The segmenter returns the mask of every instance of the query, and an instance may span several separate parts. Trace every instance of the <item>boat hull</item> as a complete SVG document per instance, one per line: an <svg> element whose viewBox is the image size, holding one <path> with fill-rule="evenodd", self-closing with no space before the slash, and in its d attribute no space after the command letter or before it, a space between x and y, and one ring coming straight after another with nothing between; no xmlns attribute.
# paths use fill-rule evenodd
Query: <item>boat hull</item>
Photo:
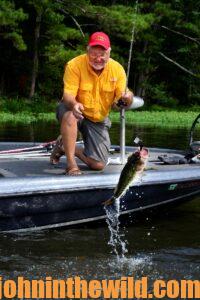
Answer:
<svg viewBox="0 0 200 300"><path fill-rule="evenodd" d="M103 202L111 197L113 193L113 188L73 191L68 191L33 194L7 197L0 200L0 231L18 231L37 230L55 228L77 226L97 222L106 218ZM126 217L127 214L135 215L140 212L150 213L155 210L160 211L167 205L176 205L184 201L191 199L200 194L199 188L200 184L200 180L193 180L191 181L179 181L171 183L159 184L141 184L130 188L120 202L120 215Z"/></svg>

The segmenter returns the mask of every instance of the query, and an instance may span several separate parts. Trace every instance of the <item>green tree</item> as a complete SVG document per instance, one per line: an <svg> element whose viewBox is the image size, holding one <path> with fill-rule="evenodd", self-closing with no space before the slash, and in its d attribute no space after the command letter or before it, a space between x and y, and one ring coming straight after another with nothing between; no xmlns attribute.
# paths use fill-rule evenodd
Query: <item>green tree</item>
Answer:
<svg viewBox="0 0 200 300"><path fill-rule="evenodd" d="M18 81L24 74L27 79L26 84L26 94L34 99L37 95L53 99L60 96L62 92L62 80L64 64L70 59L84 52L88 35L95 31L104 31L108 33L111 39L112 47L112 57L122 63L127 70L130 43L133 26L135 32L129 84L136 94L145 98L147 104L150 103L170 107L180 104L198 104L200 100L199 76L200 72L199 53L200 20L199 15L200 3L193 0L159 1L155 0L149 1L140 0L137 11L136 6L137 1L128 0L124 1L120 0L76 0L72 1L64 0L30 0L26 1L20 0L1 0L0 5L0 23L1 29L0 42L0 50L1 54L0 65L5 88L4 93L20 93ZM1 92L3 89L3 85L1 84Z"/></svg>
<svg viewBox="0 0 200 300"><path fill-rule="evenodd" d="M36 87L36 80L39 75L39 79L42 77L46 80L39 80L38 87L40 91L45 94L54 94L53 89L56 89L54 82L61 81L60 74L63 74L63 65L65 61L79 53L80 53L80 50L76 49L76 45L84 35L81 28L76 20L76 15L83 14L83 8L79 5L83 5L86 1L74 1L72 5L67 1L60 1L46 0L42 1L36 0L30 0L28 1L30 12L33 12L34 18L34 32L32 42L32 65L30 89L29 97L31 98L35 95Z"/></svg>
<svg viewBox="0 0 200 300"><path fill-rule="evenodd" d="M0 3L0 54L1 52L0 59L1 72L0 79L0 93L5 93L8 88L8 84L9 80L7 79L9 76L9 68L7 68L7 60L10 61L12 55L11 48L13 48L17 51L21 51L26 50L26 45L23 39L22 35L22 31L20 26L23 21L27 19L27 14L24 13L22 8L16 9L13 1L7 0L1 0Z"/></svg>
<svg viewBox="0 0 200 300"><path fill-rule="evenodd" d="M22 8L18 9L15 9L15 5L13 1L7 0L1 0L0 5L0 39L6 39L11 40L14 46L15 47L20 50L26 50L26 44L25 44L22 36L22 32L20 28L20 22L25 21L23 20L27 19L27 14L24 13Z"/></svg>

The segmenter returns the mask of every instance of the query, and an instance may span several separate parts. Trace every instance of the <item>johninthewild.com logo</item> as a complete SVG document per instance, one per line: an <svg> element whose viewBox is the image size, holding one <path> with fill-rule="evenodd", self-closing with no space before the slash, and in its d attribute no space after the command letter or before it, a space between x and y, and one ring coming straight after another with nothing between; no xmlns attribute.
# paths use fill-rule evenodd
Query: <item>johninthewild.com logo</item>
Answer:
<svg viewBox="0 0 200 300"><path fill-rule="evenodd" d="M134 279L134 277L121 277L118 279L103 279L99 280L95 279L89 280L82 279L81 277L77 276L64 279L55 279L51 277L46 277L43 279L28 279L23 277L19 277L15 280L11 279L5 279L0 275L0 299L55 299L124 299L164 299L167 297L170 299L200 299L200 280L159 280L159 279L148 285L148 277L143 277L140 279Z"/></svg>

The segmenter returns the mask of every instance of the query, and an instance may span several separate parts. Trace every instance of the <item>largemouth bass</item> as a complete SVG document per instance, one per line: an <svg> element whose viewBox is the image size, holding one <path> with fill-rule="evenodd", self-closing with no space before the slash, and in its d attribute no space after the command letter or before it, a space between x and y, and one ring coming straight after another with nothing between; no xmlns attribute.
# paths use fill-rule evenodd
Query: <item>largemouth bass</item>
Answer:
<svg viewBox="0 0 200 300"><path fill-rule="evenodd" d="M130 186L133 181L139 177L142 173L146 165L148 158L149 153L148 149L144 148L140 149L142 150L138 150L129 156L127 162L122 170L118 183L114 191L114 195L108 200L104 202L105 207L106 206L111 205L115 200L123 196L126 192Z"/></svg>

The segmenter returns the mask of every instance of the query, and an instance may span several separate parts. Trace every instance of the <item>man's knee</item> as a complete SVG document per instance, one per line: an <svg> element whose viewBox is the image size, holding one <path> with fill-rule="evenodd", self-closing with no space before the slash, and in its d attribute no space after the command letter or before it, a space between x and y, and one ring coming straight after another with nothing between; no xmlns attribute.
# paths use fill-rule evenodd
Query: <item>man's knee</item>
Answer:
<svg viewBox="0 0 200 300"><path fill-rule="evenodd" d="M69 112L65 112L62 118L62 124L64 124L68 126L76 126L77 122L77 120L73 114L73 112L71 111L67 111Z"/></svg>
<svg viewBox="0 0 200 300"><path fill-rule="evenodd" d="M91 161L89 163L89 167L94 170L98 170L99 171L104 169L105 167L105 163L104 163L101 161L96 161L91 159Z"/></svg>

